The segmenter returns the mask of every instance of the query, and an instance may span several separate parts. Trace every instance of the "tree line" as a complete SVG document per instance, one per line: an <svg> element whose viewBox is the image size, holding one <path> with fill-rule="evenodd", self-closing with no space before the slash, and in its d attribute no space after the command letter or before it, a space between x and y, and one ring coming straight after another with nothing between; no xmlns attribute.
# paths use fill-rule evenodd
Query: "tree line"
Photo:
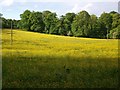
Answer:
<svg viewBox="0 0 120 90"><path fill-rule="evenodd" d="M0 26L3 28L10 29L12 24L12 28L15 29L19 29L18 24L20 20L18 20L12 19L14 20L10 19L7 19L1 16L3 16L0 12L0 21L1 19Z"/></svg>
<svg viewBox="0 0 120 90"><path fill-rule="evenodd" d="M86 11L81 11L78 13L77 14L73 13L66 13L66 14L59 17L57 17L57 14L50 11L42 11L44 12L35 11L25 10L20 16L21 20L12 20L13 24L13 28L17 28L29 31L42 33L51 34L67 36L81 37L98 38L116 38L116 39L120 38L120 15L118 12L112 11L110 13L106 13L104 12L98 17L95 15L91 15ZM6 19L2 17L1 16L2 20L2 27L5 28L10 28L10 25L11 19Z"/></svg>

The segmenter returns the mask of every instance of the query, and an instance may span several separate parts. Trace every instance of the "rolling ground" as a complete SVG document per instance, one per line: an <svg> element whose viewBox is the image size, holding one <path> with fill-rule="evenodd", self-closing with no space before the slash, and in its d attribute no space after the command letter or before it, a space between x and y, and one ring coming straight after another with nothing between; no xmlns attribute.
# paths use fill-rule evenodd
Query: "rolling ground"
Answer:
<svg viewBox="0 0 120 90"><path fill-rule="evenodd" d="M113 39L109 40L103 39L79 38L75 37L70 37L51 35L36 33L18 30L14 30L13 33L13 41L12 46L10 42L11 38L10 30L3 30L2 33L2 59L3 81L2 86L3 84L3 88L68 88L97 88L106 87L113 88L118 86L118 40Z"/></svg>

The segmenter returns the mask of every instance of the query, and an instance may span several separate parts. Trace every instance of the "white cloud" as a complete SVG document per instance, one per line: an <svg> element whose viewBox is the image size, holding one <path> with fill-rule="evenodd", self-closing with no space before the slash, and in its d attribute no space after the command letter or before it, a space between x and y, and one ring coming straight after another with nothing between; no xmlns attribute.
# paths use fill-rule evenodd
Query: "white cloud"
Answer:
<svg viewBox="0 0 120 90"><path fill-rule="evenodd" d="M74 3L75 2L118 2L120 0L26 0L29 2L69 2L67 3L72 2ZM17 2L24 2L24 0L17 0Z"/></svg>
<svg viewBox="0 0 120 90"><path fill-rule="evenodd" d="M5 10L9 12L12 11L12 9L8 9L10 8L7 9Z"/></svg>
<svg viewBox="0 0 120 90"><path fill-rule="evenodd" d="M72 12L77 13L80 9L78 4L75 4L71 11L69 12Z"/></svg>
<svg viewBox="0 0 120 90"><path fill-rule="evenodd" d="M91 7L94 5L91 3L90 3L86 5L82 8L81 9L81 10L85 10L89 12Z"/></svg>
<svg viewBox="0 0 120 90"><path fill-rule="evenodd" d="M119 2L119 0L104 0L106 1L102 0L0 0L1 4L0 2L0 6L9 6L13 4L15 2L21 2L25 3L30 2L59 2L66 3L68 5L74 5L75 3L86 2Z"/></svg>
<svg viewBox="0 0 120 90"><path fill-rule="evenodd" d="M19 2L23 5L26 5L29 1L26 0L22 1L23 0L19 1L19 0L15 2Z"/></svg>
<svg viewBox="0 0 120 90"><path fill-rule="evenodd" d="M88 3L88 4L82 7L81 6L80 4L75 4L71 10L68 12L72 12L77 13L81 11L81 10L85 10L89 12L90 12L90 8L94 5L92 3Z"/></svg>
<svg viewBox="0 0 120 90"><path fill-rule="evenodd" d="M34 5L34 8L38 8L39 6L38 5Z"/></svg>
<svg viewBox="0 0 120 90"><path fill-rule="evenodd" d="M27 0L25 1L32 2L75 2L80 0ZM17 2L24 2L24 0L17 0Z"/></svg>
<svg viewBox="0 0 120 90"><path fill-rule="evenodd" d="M1 0L0 3L1 1L0 6L9 6L13 4L14 2L14 0Z"/></svg>

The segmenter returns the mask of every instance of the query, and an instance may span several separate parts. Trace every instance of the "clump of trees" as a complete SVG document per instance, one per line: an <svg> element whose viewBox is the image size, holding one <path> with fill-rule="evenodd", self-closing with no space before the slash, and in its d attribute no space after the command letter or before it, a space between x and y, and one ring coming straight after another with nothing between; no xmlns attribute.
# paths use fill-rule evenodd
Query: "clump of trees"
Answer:
<svg viewBox="0 0 120 90"><path fill-rule="evenodd" d="M1 21L2 14L0 12L0 30L2 27L2 19Z"/></svg>
<svg viewBox="0 0 120 90"><path fill-rule="evenodd" d="M2 28L7 28L7 29L11 28L11 25L13 29L19 29L18 24L20 20L18 20L12 19L14 20L10 19L6 19L3 17L1 16L3 16L0 12L0 26L2 26Z"/></svg>
<svg viewBox="0 0 120 90"><path fill-rule="evenodd" d="M11 24L13 29L18 29L20 27L17 26L19 21L20 20L17 20L13 19L15 20L9 19L2 18L2 28L7 28L7 29L11 28Z"/></svg>
<svg viewBox="0 0 120 90"><path fill-rule="evenodd" d="M107 13L103 12L100 17L98 17L95 15L91 15L86 11L82 11L77 14L73 13L67 13L59 18L58 19L57 14L49 11L38 12L32 11L32 12L29 10L25 10L20 16L21 20L20 21L16 20L12 21L14 22L14 26L12 27L17 28L24 29L24 30L36 32L43 33L52 34L68 36L82 37L99 38L112 38L116 39L120 38L120 14L114 11ZM2 17L3 23L2 22L3 28L10 28L10 19L6 20L7 19L3 18Z"/></svg>

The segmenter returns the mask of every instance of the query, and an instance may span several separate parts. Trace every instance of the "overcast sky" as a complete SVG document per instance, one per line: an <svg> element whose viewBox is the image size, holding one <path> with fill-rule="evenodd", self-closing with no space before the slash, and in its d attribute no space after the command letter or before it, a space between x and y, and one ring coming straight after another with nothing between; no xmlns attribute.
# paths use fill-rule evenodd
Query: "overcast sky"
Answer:
<svg viewBox="0 0 120 90"><path fill-rule="evenodd" d="M58 16L65 15L65 13L70 12L78 13L79 12L83 10L86 10L90 14L94 14L98 16L99 17L101 13L105 12L116 11L118 12L118 4L119 0L105 0L107 1L103 0L0 0L0 13L2 13L4 17L8 19L8 18L15 19L20 19L20 14L21 14L27 9L31 10L31 11L35 10L33 11L39 11L43 12L41 11L49 10L53 12L56 12Z"/></svg>

